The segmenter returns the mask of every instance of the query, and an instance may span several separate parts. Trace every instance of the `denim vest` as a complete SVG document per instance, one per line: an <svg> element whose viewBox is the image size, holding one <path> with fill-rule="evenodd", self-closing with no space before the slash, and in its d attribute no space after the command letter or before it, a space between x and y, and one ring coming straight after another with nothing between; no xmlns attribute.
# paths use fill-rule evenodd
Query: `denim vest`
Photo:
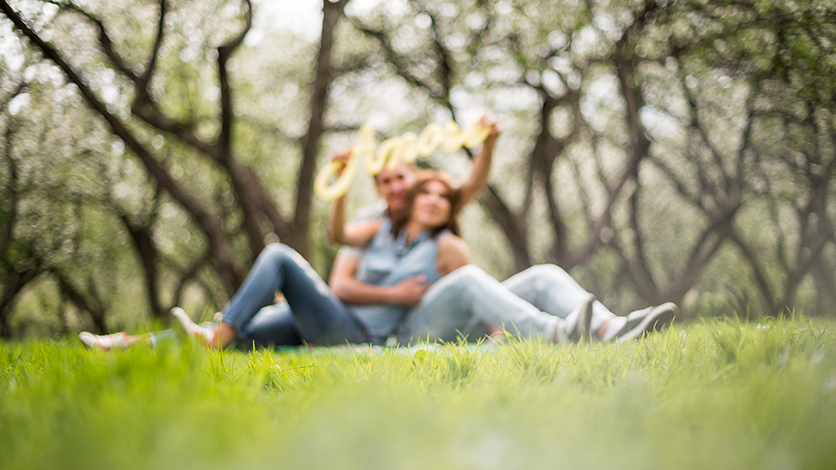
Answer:
<svg viewBox="0 0 836 470"><path fill-rule="evenodd" d="M397 238L392 232L392 222L383 218L381 228L366 248L358 263L357 280L367 284L382 286L392 286L408 278L424 274L426 283L432 283L440 278L437 267L438 241L441 235L430 237L429 232L423 232L407 244L406 237L406 230L402 229ZM382 341L396 330L409 308L401 305L380 304L376 305L352 305L351 307L377 341Z"/></svg>

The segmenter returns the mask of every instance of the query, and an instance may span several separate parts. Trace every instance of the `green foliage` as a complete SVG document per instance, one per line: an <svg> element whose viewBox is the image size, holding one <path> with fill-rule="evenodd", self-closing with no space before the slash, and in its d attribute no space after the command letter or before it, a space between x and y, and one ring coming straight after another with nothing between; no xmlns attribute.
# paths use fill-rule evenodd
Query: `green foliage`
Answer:
<svg viewBox="0 0 836 470"><path fill-rule="evenodd" d="M663 301L676 301L688 317L748 310L771 316L789 306L817 316L836 311L836 285L834 116L836 9L831 1L818 0L534 1L373 0L348 2L334 29L332 65L317 159L352 145L359 124L371 121L382 139L452 118L468 124L486 110L496 115L505 128L494 155L490 191L464 212L465 236L477 264L500 279L529 264L554 262L570 270L582 285L619 312ZM10 337L56 337L70 330L133 328L177 303L205 318L223 305L234 290L203 228L179 199L148 173L136 155L83 100L78 87L0 14L0 160L0 248L0 334ZM286 26L284 2L255 2L254 25L227 64L231 97L231 158L257 176L276 212L244 209L242 189L256 186L234 182L222 152L211 151L223 122L217 48L244 29L246 7L242 0L169 1L159 50L154 49L161 3L153 0L74 1L18 0L11 6L74 67L108 112L116 116L176 183L218 223L236 269L245 272L267 234L274 233L292 245L289 235L300 233L312 264L325 275L337 249L324 236L326 203L312 200L309 226L297 223L303 149L312 116L320 19L310 22L310 34ZM151 102L174 128L140 118L132 103L140 95L126 70L141 73L157 52L147 92ZM462 180L472 167L467 156L432 155L429 162ZM377 200L367 174L350 193L352 209ZM92 17L100 18L124 71L109 57ZM57 286L59 273L88 305L76 305ZM131 233L143 235L154 253L141 252ZM198 147L177 136L177 129L193 131Z"/></svg>
<svg viewBox="0 0 836 470"><path fill-rule="evenodd" d="M751 324L732 319L669 329L644 340L620 345L585 344L559 347L533 342L513 342L494 348L455 345L415 349L348 348L210 353L190 345L150 350L138 347L127 351L89 352L73 342L0 344L0 468L239 468L243 467L322 468L538 468L557 463L566 468L834 468L836 459L836 335L833 323L797 318Z"/></svg>

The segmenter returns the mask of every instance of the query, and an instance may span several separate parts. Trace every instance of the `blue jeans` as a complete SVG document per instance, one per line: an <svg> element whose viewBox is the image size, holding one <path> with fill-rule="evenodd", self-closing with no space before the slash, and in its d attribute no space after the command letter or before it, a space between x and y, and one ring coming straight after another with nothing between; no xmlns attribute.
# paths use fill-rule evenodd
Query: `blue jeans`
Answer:
<svg viewBox="0 0 836 470"><path fill-rule="evenodd" d="M235 344L239 349L247 350L259 347L298 346L304 344L297 324L287 303L281 303L267 306L261 309L248 324L245 329L238 334ZM147 336L152 346L156 347L165 341L172 341L179 344L180 340L174 330L168 329L149 333Z"/></svg>
<svg viewBox="0 0 836 470"><path fill-rule="evenodd" d="M259 347L298 346L304 344L298 325L287 303L283 302L262 308L252 319L244 330L240 332L235 342L236 346L240 349L248 350Z"/></svg>
<svg viewBox="0 0 836 470"><path fill-rule="evenodd" d="M276 290L282 292L299 333L307 342L319 345L333 345L370 342L371 338L363 325L353 314L350 309L337 298L306 260L294 250L282 244L270 244L261 252L242 285L224 309L223 322L235 328L239 334L239 339L244 339L257 313L264 307L273 304Z"/></svg>

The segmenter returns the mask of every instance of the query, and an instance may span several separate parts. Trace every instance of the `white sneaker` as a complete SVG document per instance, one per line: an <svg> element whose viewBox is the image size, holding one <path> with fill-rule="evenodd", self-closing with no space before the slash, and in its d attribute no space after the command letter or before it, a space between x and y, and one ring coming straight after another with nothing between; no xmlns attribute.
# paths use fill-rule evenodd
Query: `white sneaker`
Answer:
<svg viewBox="0 0 836 470"><path fill-rule="evenodd" d="M669 302L655 307L650 307L632 312L626 317L627 321L625 325L612 337L612 340L619 341L624 341L641 337L648 333L660 330L673 322L678 311L677 306L673 303Z"/></svg>
<svg viewBox="0 0 836 470"><path fill-rule="evenodd" d="M563 342L566 341L577 342L583 339L589 341L591 337L591 333L590 329L593 305L596 299L591 293L583 303L563 320L559 327L560 331L560 336L559 341Z"/></svg>
<svg viewBox="0 0 836 470"><path fill-rule="evenodd" d="M85 331L78 334L79 340L89 349L98 349L106 351L115 348L124 349L131 345L128 340L128 336L126 332L121 332L105 335L98 335Z"/></svg>
<svg viewBox="0 0 836 470"><path fill-rule="evenodd" d="M216 340L215 330L195 324L185 311L179 307L171 308L170 314L174 319L173 326L175 330L182 339L190 339L194 338L201 342L204 346L211 346Z"/></svg>

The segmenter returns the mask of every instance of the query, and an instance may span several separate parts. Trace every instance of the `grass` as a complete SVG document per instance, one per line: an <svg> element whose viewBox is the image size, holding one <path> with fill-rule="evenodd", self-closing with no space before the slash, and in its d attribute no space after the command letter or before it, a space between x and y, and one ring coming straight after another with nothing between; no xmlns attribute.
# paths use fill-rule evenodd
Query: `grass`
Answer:
<svg viewBox="0 0 836 470"><path fill-rule="evenodd" d="M585 344L559 347L533 342L512 342L490 351L456 346L422 350L314 350L209 353L191 345L109 352L88 352L74 341L54 342L0 343L0 469L110 468L300 468L507 469L526 468L619 469L836 469L836 331L832 322L797 318L754 324L717 320L672 328L641 341L620 345Z"/></svg>

